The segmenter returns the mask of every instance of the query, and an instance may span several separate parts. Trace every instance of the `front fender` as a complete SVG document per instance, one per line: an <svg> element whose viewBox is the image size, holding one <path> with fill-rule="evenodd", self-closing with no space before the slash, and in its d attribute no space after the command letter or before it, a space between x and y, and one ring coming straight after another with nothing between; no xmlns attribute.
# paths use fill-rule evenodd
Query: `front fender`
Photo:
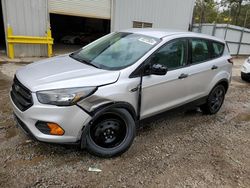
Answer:
<svg viewBox="0 0 250 188"><path fill-rule="evenodd" d="M126 102L110 102L112 103L105 104L90 112L91 116L92 116L92 120L91 120L92 122L98 118L99 116L105 112L111 110L109 109L118 108L123 108L127 110L132 116L135 121L137 116L136 113L136 112L133 106L130 104Z"/></svg>

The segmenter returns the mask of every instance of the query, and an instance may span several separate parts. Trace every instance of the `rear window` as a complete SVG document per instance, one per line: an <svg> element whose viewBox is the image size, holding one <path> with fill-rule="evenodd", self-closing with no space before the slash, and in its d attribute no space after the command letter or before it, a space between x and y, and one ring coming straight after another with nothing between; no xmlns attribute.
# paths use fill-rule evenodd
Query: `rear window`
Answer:
<svg viewBox="0 0 250 188"><path fill-rule="evenodd" d="M213 50L211 56L212 54L212 58L216 58L222 56L222 55L224 51L224 44L216 42L212 42L212 46Z"/></svg>

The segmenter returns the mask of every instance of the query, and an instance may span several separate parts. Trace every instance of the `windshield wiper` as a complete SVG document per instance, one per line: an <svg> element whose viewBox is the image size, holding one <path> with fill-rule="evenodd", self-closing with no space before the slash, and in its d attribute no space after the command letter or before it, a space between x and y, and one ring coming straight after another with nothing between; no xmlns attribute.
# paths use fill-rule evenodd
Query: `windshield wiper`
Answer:
<svg viewBox="0 0 250 188"><path fill-rule="evenodd" d="M85 64L90 65L96 68L101 68L96 65L87 60L82 58L76 57L74 53L71 53L69 56L74 59L80 62Z"/></svg>

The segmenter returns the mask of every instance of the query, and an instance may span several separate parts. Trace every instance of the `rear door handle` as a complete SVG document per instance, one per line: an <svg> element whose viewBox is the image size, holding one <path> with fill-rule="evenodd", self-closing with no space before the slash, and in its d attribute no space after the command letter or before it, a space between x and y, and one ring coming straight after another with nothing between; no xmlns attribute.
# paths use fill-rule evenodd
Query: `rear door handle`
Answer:
<svg viewBox="0 0 250 188"><path fill-rule="evenodd" d="M178 78L179 79L183 79L188 77L188 74L183 74L185 73L181 74Z"/></svg>
<svg viewBox="0 0 250 188"><path fill-rule="evenodd" d="M213 65L211 69L212 70L218 69L218 66Z"/></svg>

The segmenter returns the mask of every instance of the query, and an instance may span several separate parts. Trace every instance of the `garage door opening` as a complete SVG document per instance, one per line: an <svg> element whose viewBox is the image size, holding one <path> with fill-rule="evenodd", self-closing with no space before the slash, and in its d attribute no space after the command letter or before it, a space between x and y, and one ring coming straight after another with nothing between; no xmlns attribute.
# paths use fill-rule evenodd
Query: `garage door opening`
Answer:
<svg viewBox="0 0 250 188"><path fill-rule="evenodd" d="M6 48L5 33L4 29L3 14L2 4L1 2L3 1L0 1L0 54L6 54Z"/></svg>
<svg viewBox="0 0 250 188"><path fill-rule="evenodd" d="M82 17L63 15L50 13L50 23L52 32L52 36L54 39L54 43L53 48L55 56L56 55L67 53L78 50L80 48L101 37L109 33L110 31L110 20L104 19L99 19Z"/></svg>

